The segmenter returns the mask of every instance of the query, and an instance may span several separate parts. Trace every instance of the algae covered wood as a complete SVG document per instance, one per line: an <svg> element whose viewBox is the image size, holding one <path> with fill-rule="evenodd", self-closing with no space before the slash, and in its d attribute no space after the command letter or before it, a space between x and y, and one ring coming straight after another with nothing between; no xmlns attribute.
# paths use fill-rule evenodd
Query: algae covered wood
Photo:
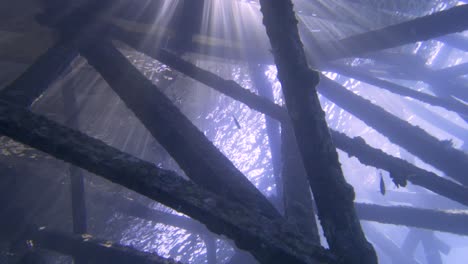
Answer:
<svg viewBox="0 0 468 264"><path fill-rule="evenodd" d="M387 112L383 108L372 103L368 100L357 95L336 82L322 75L322 79L318 89L320 93L342 108L355 116L385 136L392 142L404 148L427 163L441 170L449 177L453 178L464 185L468 185L468 177L465 172L468 171L468 155L462 151L455 148L446 142L442 141L431 135L421 128L413 125Z"/></svg>
<svg viewBox="0 0 468 264"><path fill-rule="evenodd" d="M120 151L82 133L63 126L25 110L0 101L0 133L20 142L29 145L49 154L94 173L172 208L193 218L205 224L209 230L217 234L222 234L234 240L239 248L247 250L253 254L261 263L338 263L338 259L329 251L312 243L291 229L283 220L272 220L262 215L262 211L256 210L214 194L170 171L162 169L152 164Z"/></svg>
<svg viewBox="0 0 468 264"><path fill-rule="evenodd" d="M432 172L420 168L402 159L390 155L380 150L367 145L362 137L351 138L340 132L332 131L333 140L337 147L345 152L350 156L354 156L363 164L386 170L390 172L390 176L395 184L399 186L406 186L406 181L425 188L459 203L468 206L468 188L464 186L439 176Z"/></svg>
<svg viewBox="0 0 468 264"><path fill-rule="evenodd" d="M132 110L149 131L168 152L192 180L215 193L227 196L240 202L249 207L256 208L272 218L280 218L280 214L266 198L255 187L205 136L155 85L142 74L109 42L98 40L95 44L81 49L81 53L87 60L103 77L110 86L119 96L129 109Z"/></svg>
<svg viewBox="0 0 468 264"><path fill-rule="evenodd" d="M454 182L441 177L431 172L419 168L399 158L394 157L372 147L366 144L364 140L354 139L336 131L330 130L334 143L338 148L359 159L362 163L389 171L394 171L399 175L413 176L405 178L414 184L418 185L462 204L468 204L466 188ZM251 108L256 110L280 121L284 124L291 122L285 109L264 98L257 96L233 81L226 80L208 71L202 69L186 61L167 51L161 50L161 52L149 49L140 51L149 52L148 55L191 77L228 96L245 104ZM120 36L124 39L128 40L126 37ZM134 46L138 49L138 44Z"/></svg>
<svg viewBox="0 0 468 264"><path fill-rule="evenodd" d="M332 251L339 256L347 263L377 263L376 254L372 246L366 239L362 230L354 208L354 190L345 180L338 160L338 156L330 135L323 110L321 108L315 88L319 80L319 73L311 70L307 63L302 43L300 39L292 3L288 0L260 0L263 22L272 47L272 51L278 71L278 78L282 86L283 93L288 110L313 194L316 202L318 215L326 237Z"/></svg>

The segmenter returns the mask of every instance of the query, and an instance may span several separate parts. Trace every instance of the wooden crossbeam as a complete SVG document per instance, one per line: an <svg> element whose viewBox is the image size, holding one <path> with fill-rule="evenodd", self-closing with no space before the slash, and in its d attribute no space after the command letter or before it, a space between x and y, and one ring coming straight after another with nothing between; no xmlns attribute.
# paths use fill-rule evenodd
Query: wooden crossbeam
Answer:
<svg viewBox="0 0 468 264"><path fill-rule="evenodd" d="M99 175L109 180L126 187L183 213L205 224L212 232L225 235L233 239L240 248L248 250L262 263L312 263L316 260L326 263L337 263L336 257L321 247L310 243L281 222L268 219L257 211L220 197L186 180L172 172L157 167L153 164L139 159L109 146L100 141L41 117L21 108L16 107L4 102L0 102L0 133L18 141L36 148L49 154Z"/></svg>

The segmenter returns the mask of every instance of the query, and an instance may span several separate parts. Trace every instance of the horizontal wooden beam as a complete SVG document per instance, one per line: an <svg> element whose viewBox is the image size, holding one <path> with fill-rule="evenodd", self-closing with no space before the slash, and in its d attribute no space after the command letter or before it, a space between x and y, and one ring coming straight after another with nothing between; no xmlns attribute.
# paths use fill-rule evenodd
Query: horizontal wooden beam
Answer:
<svg viewBox="0 0 468 264"><path fill-rule="evenodd" d="M420 41L423 41L466 30L468 29L468 5L461 5L442 11L401 23L376 30L367 32L336 41L332 41L325 43L327 45L317 45L322 48L316 51L326 60L332 60L347 57L354 57L362 54L400 46Z"/></svg>
<svg viewBox="0 0 468 264"><path fill-rule="evenodd" d="M421 209L405 206L385 206L361 203L355 205L358 214L361 220L375 221L375 222L408 226L451 233L468 236L468 227L466 224L468 220L468 211L453 212L427 209Z"/></svg>

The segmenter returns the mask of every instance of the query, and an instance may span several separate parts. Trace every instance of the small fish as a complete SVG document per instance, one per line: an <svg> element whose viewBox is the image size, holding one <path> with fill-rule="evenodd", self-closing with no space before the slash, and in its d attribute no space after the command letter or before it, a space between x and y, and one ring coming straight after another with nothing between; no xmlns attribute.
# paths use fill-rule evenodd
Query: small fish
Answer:
<svg viewBox="0 0 468 264"><path fill-rule="evenodd" d="M385 184L382 174L380 174L381 179L380 180L380 191L382 195L385 195L386 191Z"/></svg>
<svg viewBox="0 0 468 264"><path fill-rule="evenodd" d="M232 117L234 121L234 122L239 130L240 128L241 130L241 127L238 121L233 114Z"/></svg>

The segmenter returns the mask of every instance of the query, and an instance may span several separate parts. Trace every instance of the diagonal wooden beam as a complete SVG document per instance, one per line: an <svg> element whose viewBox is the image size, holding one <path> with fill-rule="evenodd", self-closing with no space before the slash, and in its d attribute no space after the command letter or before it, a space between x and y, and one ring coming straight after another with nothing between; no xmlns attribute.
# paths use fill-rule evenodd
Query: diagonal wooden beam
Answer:
<svg viewBox="0 0 468 264"><path fill-rule="evenodd" d="M72 165L70 165L68 169L68 173L70 177L70 183L71 205L72 216L73 232L76 234L82 234L87 233L88 226L87 223L87 215L85 193L85 185L83 173L81 169ZM77 113L79 108L77 104L75 92L75 86L64 85L62 88L62 96L65 116L69 117L65 124L70 127L79 130L80 125L78 119L73 115ZM87 262L80 256L74 256L74 264L84 264ZM74 83L74 78L72 78L67 84Z"/></svg>
<svg viewBox="0 0 468 264"><path fill-rule="evenodd" d="M461 126L462 125L457 124L455 120L451 120L444 117L439 114L432 111L421 105L407 100L406 104L411 111L418 116L427 122L432 124L442 130L451 135L456 137L465 142L468 142L468 130Z"/></svg>
<svg viewBox="0 0 468 264"><path fill-rule="evenodd" d="M301 36L308 47L316 53L309 56L309 60L316 56L322 57L321 62L316 64L322 64L329 60L349 56L353 57L366 53L434 38L441 36L444 40L450 36L443 36L451 33L466 30L467 28L466 15L467 5L463 5L395 25L390 26L377 30L355 35L345 39L326 42L316 43L311 32L303 31ZM273 61L263 52L250 52L248 57L243 56L243 52L238 48L227 46L207 46L201 43L195 43L193 39L191 43L187 43L189 50L193 52L206 55L239 60L248 60L253 63L269 64ZM147 24L141 23L133 23L137 28L147 28L139 33L142 39L151 39L151 32L150 27L154 29L154 25L148 24L153 21L146 21ZM123 21L118 14L111 18L104 18L104 20L117 26ZM389 32L397 32L398 35L388 40ZM428 20L430 22L428 25L437 25L429 27L425 25ZM363 41L363 37L371 39L371 41ZM145 7L138 7L144 9L144 13L149 11ZM197 35L197 38L206 38L206 36ZM127 20L124 24L129 24L133 22ZM249 42L242 46L251 46ZM438 23L439 24L432 24L431 20ZM153 8L160 8L156 4ZM222 41L228 45L230 44L226 41ZM123 10L128 7L122 7ZM121 22L116 23L117 20Z"/></svg>
<svg viewBox="0 0 468 264"><path fill-rule="evenodd" d="M281 123L269 116L265 116L265 120L266 132L271 155L271 161L275 183L276 195L282 212L286 211L283 197L284 187L283 185L284 181L284 175L281 174L282 161L280 127ZM266 76L264 75L266 69L264 65L255 65L249 64L248 66L250 78L253 85L260 97L268 99L270 102L274 102L273 88Z"/></svg>
<svg viewBox="0 0 468 264"><path fill-rule="evenodd" d="M119 96L129 109L132 110L149 131L170 154L192 180L217 194L226 195L246 205L256 209L273 218L282 218L273 206L261 193L205 136L158 88L132 65L110 42L96 41L96 43L80 50L81 53L88 61L103 77L110 86Z"/></svg>
<svg viewBox="0 0 468 264"><path fill-rule="evenodd" d="M462 186L428 171L419 168L403 160L389 155L366 144L364 140L352 139L343 134L333 130L330 130L333 139L336 146L349 154L357 157L364 164L394 172L398 175L413 176L404 178L415 184L423 187L436 193L465 205L468 205L468 193L466 187ZM138 50L144 53L178 71L228 96L245 104L251 108L278 120L285 124L290 121L286 110L265 98L260 97L252 93L235 82L231 80L226 80L187 61L165 50L153 49L147 46L141 46L135 41L121 35L120 38L127 43L131 43Z"/></svg>
<svg viewBox="0 0 468 264"><path fill-rule="evenodd" d="M266 128L269 140L274 171L276 178L276 188L280 190L277 195L280 201L283 202L284 214L287 221L297 226L305 236L318 243L320 238L313 207L313 201L304 166L302 162L293 131L288 122L281 123L266 114ZM264 97L274 103L273 87L265 74L266 69L264 65L249 65L250 74L253 85L257 88L259 95ZM281 136L280 133L280 124L281 126Z"/></svg>
<svg viewBox="0 0 468 264"><path fill-rule="evenodd" d="M366 239L359 222L355 211L353 202L355 194L353 188L346 181L343 175L336 150L333 144L325 118L325 115L321 107L316 90L320 74L309 69L302 43L299 36L295 15L292 2L288 0L260 0L263 22L272 47L272 51L278 71L278 78L282 85L283 94L301 154L311 188L316 202L319 219L331 250L344 259L346 263L377 263L376 254L372 246Z"/></svg>
<svg viewBox="0 0 468 264"><path fill-rule="evenodd" d="M468 94L465 92L467 88L466 82L463 78L457 77L454 78L448 75L430 68L425 65L425 60L413 54L402 54L390 52L379 52L365 56L380 63L389 65L393 67L392 71L398 74L410 76L414 80L420 80L428 84L430 89L434 94L447 100L456 100L452 98L455 97L468 102ZM440 55L436 58L441 59L444 55ZM443 47L443 51L447 51L447 49Z"/></svg>
<svg viewBox="0 0 468 264"><path fill-rule="evenodd" d="M314 241L320 241L320 239L317 222L315 219L316 209L314 206L310 185L308 183L308 179L304 164L303 164L292 127L288 124L281 126L281 139L282 169L282 174L284 189L285 217L291 222L296 224L303 234L308 234L308 237Z"/></svg>
<svg viewBox="0 0 468 264"><path fill-rule="evenodd" d="M332 131L333 140L337 147L345 152L350 156L355 157L363 164L386 170L390 172L390 176L394 182L400 186L405 186L407 181L432 191L438 194L458 202L461 204L468 206L468 188L462 185L457 184L434 173L420 168L406 161L387 154L381 150L368 146L362 137L350 138L341 132Z"/></svg>
<svg viewBox="0 0 468 264"><path fill-rule="evenodd" d="M265 113L273 113L274 117L284 114L280 107L276 107L276 105L267 99L256 95L233 81L224 79L217 75L209 71L203 69L181 58L168 50L155 48L142 42L141 35L117 29L113 29L112 37L118 39L136 50L141 52L167 65L173 69L202 83L232 98L243 102L253 109Z"/></svg>
<svg viewBox="0 0 468 264"><path fill-rule="evenodd" d="M395 47L420 41L423 41L462 31L468 29L468 4L458 6L426 16L376 30L354 35L344 39L319 44L320 50L317 51L324 61L348 57L354 57L362 54Z"/></svg>
<svg viewBox="0 0 468 264"><path fill-rule="evenodd" d="M326 263L337 263L336 257L321 247L310 243L304 238L293 231L282 221L272 220L262 215L260 211L245 207L238 203L227 200L206 190L171 171L162 169L151 163L142 160L111 147L96 139L91 138L79 132L58 124L24 109L13 106L0 100L0 133L20 142L29 145L49 154L99 175L115 183L119 184L183 213L203 223L214 233L226 235L235 241L238 247L250 251L261 263L312 263L316 260Z"/></svg>
<svg viewBox="0 0 468 264"><path fill-rule="evenodd" d="M38 58L25 72L12 83L0 91L0 98L11 103L25 107L29 107L49 86L52 82L58 78L69 65L78 55L78 52L66 46L64 42L58 42L45 53Z"/></svg>
<svg viewBox="0 0 468 264"><path fill-rule="evenodd" d="M368 100L357 95L347 89L338 83L322 75L322 79L319 86L319 92L323 95L342 108L372 127L385 136L392 142L404 148L418 157L425 162L441 170L448 176L456 180L464 185L468 185L468 178L465 172L468 171L468 155L462 151L455 148L448 143L439 140L422 129L407 122L385 111L383 108L372 103Z"/></svg>
<svg viewBox="0 0 468 264"><path fill-rule="evenodd" d="M468 235L468 227L466 223L468 220L468 211L453 212L440 210L424 209L405 206L384 206L372 204L360 203L356 205L356 210L361 220L375 221L375 222L416 227L426 229L452 233L462 235Z"/></svg>
<svg viewBox="0 0 468 264"><path fill-rule="evenodd" d="M450 34L468 29L467 14L467 5L462 5L426 16L418 18L380 29L359 34L340 40L324 42L314 44L315 42L311 32L304 31L301 36L305 42L305 46L313 46L314 56L322 57L323 62L339 58L357 56L366 53L385 49L416 42L440 37L440 40L447 41L454 38ZM251 60L252 63L260 63L264 64L271 63L271 59L266 56L260 56L254 51L249 58L242 57L242 51L226 47L218 47L216 54L206 54L207 50L213 51L213 48L204 48L199 44L191 43L192 51L198 53L215 56L219 56L223 57L228 56L233 59L243 59ZM459 44L459 46L463 48L463 45Z"/></svg>
<svg viewBox="0 0 468 264"><path fill-rule="evenodd" d="M448 100L444 98L433 96L429 94L420 92L413 89L384 80L374 77L370 74L365 73L361 72L355 70L351 67L335 65L336 66L332 66L331 70L339 74L348 76L349 77L358 80L399 95L412 98L428 104L430 105L442 107L446 109L468 117L468 106L458 101L454 100Z"/></svg>

